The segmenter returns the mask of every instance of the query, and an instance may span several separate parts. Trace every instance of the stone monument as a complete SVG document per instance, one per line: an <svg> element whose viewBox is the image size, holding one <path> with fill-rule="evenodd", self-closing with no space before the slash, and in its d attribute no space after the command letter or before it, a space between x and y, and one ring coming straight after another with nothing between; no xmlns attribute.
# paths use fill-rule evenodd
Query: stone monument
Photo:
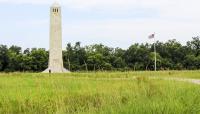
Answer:
<svg viewBox="0 0 200 114"><path fill-rule="evenodd" d="M46 73L61 73L70 72L64 68L63 65L62 48L62 30L61 13L61 6L56 2L51 6L50 11L50 33L49 50L49 59L48 68L43 72Z"/></svg>

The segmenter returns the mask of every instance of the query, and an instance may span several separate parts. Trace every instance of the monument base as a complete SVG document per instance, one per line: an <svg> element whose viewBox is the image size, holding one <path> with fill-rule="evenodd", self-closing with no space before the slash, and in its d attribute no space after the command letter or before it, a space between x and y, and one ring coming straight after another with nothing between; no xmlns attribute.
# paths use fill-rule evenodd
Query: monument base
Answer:
<svg viewBox="0 0 200 114"><path fill-rule="evenodd" d="M64 68L60 69L52 68L48 68L41 73L51 73L49 72L54 73L70 73L70 71Z"/></svg>

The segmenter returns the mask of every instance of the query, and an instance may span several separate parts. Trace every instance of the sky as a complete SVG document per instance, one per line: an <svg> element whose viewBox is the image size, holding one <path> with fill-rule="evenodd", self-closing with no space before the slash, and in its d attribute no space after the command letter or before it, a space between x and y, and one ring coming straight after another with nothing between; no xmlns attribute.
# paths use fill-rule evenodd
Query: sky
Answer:
<svg viewBox="0 0 200 114"><path fill-rule="evenodd" d="M200 17L199 13L200 9L199 5L200 1L198 0L60 0L58 1L62 7L62 17L63 39L63 48L65 48L67 43L73 43L80 41L83 46L88 45L101 43L110 47L118 47L126 49L133 43L152 43L153 41L147 38L150 34L155 33L156 40L165 42L171 39L175 39L184 45L188 41L192 40L192 37L198 36L200 32ZM9 45L7 46L16 45L21 46L23 49L36 47L37 48L44 48L49 49L49 21L50 7L56 0L0 0L0 44Z"/></svg>

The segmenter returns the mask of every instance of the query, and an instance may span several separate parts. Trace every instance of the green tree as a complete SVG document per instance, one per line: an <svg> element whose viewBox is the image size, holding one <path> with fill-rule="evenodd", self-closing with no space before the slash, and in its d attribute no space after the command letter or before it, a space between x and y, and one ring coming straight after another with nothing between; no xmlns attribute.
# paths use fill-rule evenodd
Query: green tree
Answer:
<svg viewBox="0 0 200 114"><path fill-rule="evenodd" d="M111 61L110 61L113 67L117 69L124 69L126 66L125 60L125 56L126 50L124 50L120 48L115 48L113 55L112 53Z"/></svg>
<svg viewBox="0 0 200 114"><path fill-rule="evenodd" d="M23 65L22 67L23 63L22 61L23 59L23 54L21 53L22 51L21 47L15 46L11 46L8 51L9 61L9 62L8 66L6 70L9 71L13 71L11 72L18 71L22 71L23 67L22 69Z"/></svg>
<svg viewBox="0 0 200 114"><path fill-rule="evenodd" d="M6 45L0 45L0 71L4 71L7 67L9 63L8 49Z"/></svg>
<svg viewBox="0 0 200 114"><path fill-rule="evenodd" d="M174 70L178 69L182 69L183 67L183 61L187 53L185 48L178 42L174 39L172 40L170 40L163 44L164 43L157 42L156 49L157 49L157 53L159 53L161 57L162 57L164 62L162 62L162 66L161 67L165 69L174 69ZM153 45L151 49L153 52ZM167 67L169 68L166 68Z"/></svg>
<svg viewBox="0 0 200 114"><path fill-rule="evenodd" d="M44 70L48 67L48 53L44 50L46 49L38 48L40 49L33 48L31 51L30 58L27 59L31 59L31 68L33 71L40 72Z"/></svg>
<svg viewBox="0 0 200 114"><path fill-rule="evenodd" d="M85 48L81 47L81 43L80 42L76 42L75 46L73 46L69 43L68 45L67 43L66 51L63 52L64 64L64 66L70 70L74 71L83 70L87 70L87 65L86 60L87 62L87 57L86 53Z"/></svg>
<svg viewBox="0 0 200 114"><path fill-rule="evenodd" d="M150 52L149 45L147 44L138 45L140 44L135 44L131 46L130 46L128 50L126 51L125 55L125 59L128 66L129 67L135 70L141 70L148 69L150 62L150 57L149 59Z"/></svg>
<svg viewBox="0 0 200 114"><path fill-rule="evenodd" d="M191 50L192 48L192 51L195 55L196 57L200 55L200 38L198 35L197 37L193 37L193 40L188 42L187 41L187 45Z"/></svg>
<svg viewBox="0 0 200 114"><path fill-rule="evenodd" d="M111 63L114 51L114 49L103 45L101 44L94 44L96 45L91 45L86 47L86 51L88 59L87 60L89 70L110 70L112 69L112 65Z"/></svg>

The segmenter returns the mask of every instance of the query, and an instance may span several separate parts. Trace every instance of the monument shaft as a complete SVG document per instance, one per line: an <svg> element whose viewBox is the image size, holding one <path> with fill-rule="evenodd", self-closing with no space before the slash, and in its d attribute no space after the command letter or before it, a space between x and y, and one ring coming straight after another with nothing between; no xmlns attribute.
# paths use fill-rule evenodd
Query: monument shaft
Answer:
<svg viewBox="0 0 200 114"><path fill-rule="evenodd" d="M62 49L62 30L61 13L61 7L56 3L52 5L50 9L50 39L49 43L50 47L49 52L49 59L48 70L47 68L44 72L60 73L67 72L67 71L63 66Z"/></svg>
<svg viewBox="0 0 200 114"><path fill-rule="evenodd" d="M61 72L59 71L63 69L62 49L62 35L61 18L61 8L59 7L51 7L50 20L50 48L49 52L50 50L49 57L49 68L51 68L52 72Z"/></svg>

